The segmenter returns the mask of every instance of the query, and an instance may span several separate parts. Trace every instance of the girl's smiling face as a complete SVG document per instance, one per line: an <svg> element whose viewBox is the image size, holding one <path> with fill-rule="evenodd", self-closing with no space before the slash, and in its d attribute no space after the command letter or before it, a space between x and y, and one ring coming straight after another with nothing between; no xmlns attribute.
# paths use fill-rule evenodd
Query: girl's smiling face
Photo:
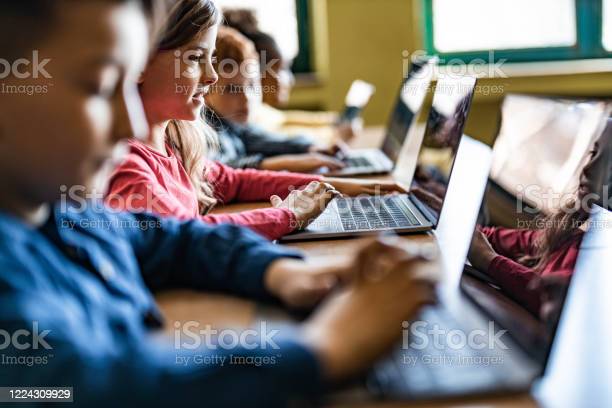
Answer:
<svg viewBox="0 0 612 408"><path fill-rule="evenodd" d="M158 123L170 120L183 120L192 121L198 119L204 106L204 97L210 86L217 82L218 77L213 67L213 57L217 32L216 24L202 33L186 45L177 49L158 52L150 62L140 80L140 91L147 118L150 124Z"/></svg>
<svg viewBox="0 0 612 408"><path fill-rule="evenodd" d="M46 36L32 44L30 49L18 51L24 57L37 50L40 59L49 58L46 68L51 78L40 76L21 79L14 76L6 79L4 84L20 87L36 87L41 91L31 96L21 92L0 98L0 173L5 194L13 194L13 200L28 200L32 203L50 202L59 198L62 187L81 186L88 188L104 163L108 160L119 141L134 136L145 137L148 131L136 84L136 80L146 61L149 41L146 17L136 2L87 1L83 2L57 2Z"/></svg>

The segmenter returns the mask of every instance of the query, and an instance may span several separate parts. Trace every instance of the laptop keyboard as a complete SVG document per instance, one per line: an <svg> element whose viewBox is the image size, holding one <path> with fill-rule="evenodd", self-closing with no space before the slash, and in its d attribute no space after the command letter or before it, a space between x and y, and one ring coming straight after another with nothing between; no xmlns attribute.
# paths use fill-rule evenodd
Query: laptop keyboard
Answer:
<svg viewBox="0 0 612 408"><path fill-rule="evenodd" d="M401 203L402 198L399 196L373 196L369 197L349 198L341 198L335 199L343 230L348 231L359 230L407 227L421 225L416 217L405 205Z"/></svg>
<svg viewBox="0 0 612 408"><path fill-rule="evenodd" d="M489 365L468 362L495 354L492 350L488 349L481 350L470 347L453 348L449 347L440 348L435 346L435 341L430 335L425 345L422 340L416 342L421 348L410 347L406 349L399 348L388 358L382 361L375 367L372 379L375 383L374 387L383 394L430 395L454 394L494 385L502 379L503 373L503 366L493 364ZM442 307L427 309L420 319L428 322L427 328L437 327L448 333L452 330L458 330L467 333L464 327L447 312Z"/></svg>
<svg viewBox="0 0 612 408"><path fill-rule="evenodd" d="M364 167L374 167L373 163L368 159L364 157L348 157L343 160L345 164L349 167L355 168L355 167L359 168Z"/></svg>

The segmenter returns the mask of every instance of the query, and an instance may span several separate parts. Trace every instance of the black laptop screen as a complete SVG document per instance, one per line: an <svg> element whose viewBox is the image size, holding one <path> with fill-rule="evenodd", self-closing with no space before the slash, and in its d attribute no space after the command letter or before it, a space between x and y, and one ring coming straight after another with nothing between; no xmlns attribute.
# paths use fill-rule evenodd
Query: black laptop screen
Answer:
<svg viewBox="0 0 612 408"><path fill-rule="evenodd" d="M382 150L391 161L396 162L400 153L403 144L416 116L419 112L422 106L430 86L433 73L433 64L430 64L426 61L419 64L413 64L410 71L403 83L390 119L385 139L383 143Z"/></svg>
<svg viewBox="0 0 612 408"><path fill-rule="evenodd" d="M411 187L417 189L416 197L426 206L435 222L437 224L447 190L450 177L469 110L476 82L475 78L462 76L443 78L438 80L431 108L427 120L426 129L418 156L417 163Z"/></svg>

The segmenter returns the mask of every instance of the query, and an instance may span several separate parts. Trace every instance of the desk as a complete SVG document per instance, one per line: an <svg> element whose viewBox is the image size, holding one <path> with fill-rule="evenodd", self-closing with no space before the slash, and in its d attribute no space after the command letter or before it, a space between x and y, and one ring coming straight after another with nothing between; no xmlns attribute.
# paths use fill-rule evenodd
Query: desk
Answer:
<svg viewBox="0 0 612 408"><path fill-rule="evenodd" d="M258 306L253 302L228 296L181 291L161 294L156 298L169 322L193 320L220 329L227 327L246 327L257 318ZM403 236L401 239L424 242L430 242L445 248L438 260L432 264L423 267L434 268L441 273L443 280L449 275L457 275L457 271L449 269L458 267L457 260L463 263L474 221L462 214L462 205L479 208L481 199L476 198L477 204L458 194L453 198L450 190L446 200L456 200L450 206L453 210L449 211L445 227L438 228L436 234L419 234ZM480 406L515 407L536 406L529 395L489 398L427 403L381 402L364 401L358 405L370 408L417 406L415 407ZM335 262L344 262L362 243L364 239L337 239L333 240L294 243L290 246L301 249L316 262L333 258ZM354 147L368 147L380 145L383 131L379 128L368 130L353 142ZM232 212L265 207L269 203L252 203L226 206L215 211L221 212ZM354 406L355 402L347 403L332 403L334 407ZM466 168L464 174L474 178L473 168ZM466 240L466 235L468 240L463 247L452 243ZM463 237L457 237L457 231L463 231ZM169 331L173 329L173 324L167 324ZM456 165L455 171L461 173L461 169ZM488 173L488 167L485 168L484 179Z"/></svg>

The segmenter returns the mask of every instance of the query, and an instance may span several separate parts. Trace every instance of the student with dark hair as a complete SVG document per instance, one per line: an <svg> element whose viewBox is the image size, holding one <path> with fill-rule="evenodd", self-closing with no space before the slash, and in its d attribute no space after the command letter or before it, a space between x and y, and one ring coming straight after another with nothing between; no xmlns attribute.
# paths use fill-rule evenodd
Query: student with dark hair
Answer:
<svg viewBox="0 0 612 408"><path fill-rule="evenodd" d="M293 330L285 329L274 338L275 347L238 345L230 349L177 348L156 335L163 322L150 290L178 287L225 291L262 300L299 301L304 288L289 285L293 274L309 280L300 270L314 271L298 252L270 244L243 228L227 225L211 227L197 221L181 222L145 214L118 213L71 193L74 187L87 192L98 172L118 145L130 137L145 138L148 132L136 82L148 58L147 18L143 12L144 1L128 0L103 1L31 0L16 2L0 2L0 22L4 36L17 39L22 32L29 34L16 45L4 42L0 54L20 58L37 51L41 59L50 58L49 77L10 73L2 83L9 87L42 86L52 81L48 91L34 97L17 93L0 98L0 328L20 340L3 347L0 368L1 385L13 387L73 387L73 400L81 406L162 406L204 403L212 407L242 407L247 394L249 407L280 407L317 397L326 382L341 380L364 369L400 336L402 320L410 318L421 304L431 301L434 291L424 276L410 273L419 254L410 254L393 243L379 240L364 247L346 266L328 266L351 281L344 290L331 296L307 321ZM251 365L197 363L194 357L231 356L249 359L275 358L275 364ZM187 10L196 6L212 16L216 10L210 0L180 0L174 6ZM29 16L29 8L49 6L45 13L34 17ZM23 348L27 332L36 339ZM8 21L16 23L7 31ZM176 363L180 356L186 364Z"/></svg>
<svg viewBox="0 0 612 408"><path fill-rule="evenodd" d="M287 105L295 79L291 69L291 61L285 57L274 37L262 31L256 17L252 11L247 9L224 9L224 24L236 30L253 42L259 59L263 105L259 106L250 121L269 131L294 134L301 131L307 130L309 134L316 135L316 139L322 143L328 143L340 140L348 141L356 135L362 128L361 119L355 119L349 122L339 121L338 113L330 112L319 112L292 110L279 110Z"/></svg>
<svg viewBox="0 0 612 408"><path fill-rule="evenodd" d="M250 40L232 28L221 26L219 30L216 43L216 58L215 69L219 75L219 82L212 87L210 92L206 97L207 107L204 111L206 121L217 131L219 138L218 160L236 168L257 168L267 170L283 170L301 172L312 172L324 167L334 171L345 165L333 156L339 149L337 145L329 146L318 146L310 138L300 135L290 138L285 135L275 134L249 123L259 105L261 93L266 93L260 82L257 53Z"/></svg>

